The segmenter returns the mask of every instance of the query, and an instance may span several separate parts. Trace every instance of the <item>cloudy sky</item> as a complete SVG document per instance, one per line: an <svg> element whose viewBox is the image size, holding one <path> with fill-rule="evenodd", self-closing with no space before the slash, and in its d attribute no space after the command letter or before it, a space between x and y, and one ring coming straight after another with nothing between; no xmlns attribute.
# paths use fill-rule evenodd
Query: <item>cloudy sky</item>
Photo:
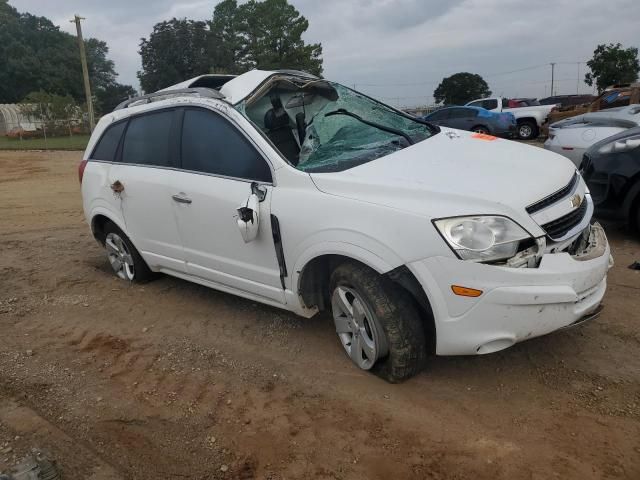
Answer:
<svg viewBox="0 0 640 480"><path fill-rule="evenodd" d="M304 39L323 44L325 76L351 86L396 105L409 106L432 102L432 92L443 77L463 70L481 74L496 95L542 97L550 94L551 62L557 62L555 91L559 94L593 91L582 82L586 67L583 62L589 59L597 43L619 42L626 46L640 46L640 1L635 0L290 0L311 23ZM138 47L140 38L148 36L156 22L174 17L209 20L217 0L8 0L18 10L48 17L65 31L73 32L74 26L68 21L76 13L86 17L83 26L85 37L91 36L107 41L121 82L138 86L136 73L140 66Z"/></svg>

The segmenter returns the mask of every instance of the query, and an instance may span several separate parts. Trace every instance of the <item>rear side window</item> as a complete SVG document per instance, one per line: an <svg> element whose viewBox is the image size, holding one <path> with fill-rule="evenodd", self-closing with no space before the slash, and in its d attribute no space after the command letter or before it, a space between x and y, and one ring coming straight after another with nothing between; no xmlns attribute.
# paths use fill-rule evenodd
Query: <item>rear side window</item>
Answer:
<svg viewBox="0 0 640 480"><path fill-rule="evenodd" d="M271 172L266 161L242 134L231 123L212 111L203 109L185 109L182 133L182 144L181 148L182 168L188 170L245 179L267 182L272 182Z"/></svg>
<svg viewBox="0 0 640 480"><path fill-rule="evenodd" d="M446 110L440 110L428 115L427 119L430 120L441 120L446 119L449 115L449 109L444 109Z"/></svg>
<svg viewBox="0 0 640 480"><path fill-rule="evenodd" d="M451 118L454 119L464 118L475 117L476 115L476 110L472 109L460 108L454 108L456 109L451 109Z"/></svg>
<svg viewBox="0 0 640 480"><path fill-rule="evenodd" d="M492 110L498 107L498 103L497 99L490 99L488 100L484 100L483 103L482 107L488 110Z"/></svg>
<svg viewBox="0 0 640 480"><path fill-rule="evenodd" d="M170 147L171 130L174 110L151 113L132 118L126 132L123 146L122 159L123 163L160 166L175 166L170 154Z"/></svg>
<svg viewBox="0 0 640 480"><path fill-rule="evenodd" d="M115 161L117 149L123 132L127 122L121 122L107 128L100 139L91 156L91 159L107 161Z"/></svg>

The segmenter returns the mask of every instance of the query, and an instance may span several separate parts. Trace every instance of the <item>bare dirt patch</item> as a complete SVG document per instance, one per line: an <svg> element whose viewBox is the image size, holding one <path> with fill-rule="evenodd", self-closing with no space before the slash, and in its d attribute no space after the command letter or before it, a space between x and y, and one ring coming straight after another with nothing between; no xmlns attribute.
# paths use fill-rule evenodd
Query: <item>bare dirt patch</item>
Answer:
<svg viewBox="0 0 640 480"><path fill-rule="evenodd" d="M625 268L640 257L640 242L622 230L609 230L617 264L610 274L605 313L589 325L529 341L494 355L469 358L433 358L426 372L401 385L389 385L352 367L343 354L327 316L304 320L281 311L165 276L145 286L130 285L115 278L83 219L76 170L79 152L0 152L0 471L5 471L34 446L45 450L58 460L66 478L120 479L240 479L263 478L378 479L401 478L459 479L640 478L640 272Z"/></svg>

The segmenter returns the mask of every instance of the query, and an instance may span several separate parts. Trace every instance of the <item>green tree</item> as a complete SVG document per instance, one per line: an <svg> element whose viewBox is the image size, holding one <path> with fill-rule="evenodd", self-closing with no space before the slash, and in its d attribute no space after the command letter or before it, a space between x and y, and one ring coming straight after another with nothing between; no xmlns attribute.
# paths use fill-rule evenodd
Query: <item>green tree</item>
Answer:
<svg viewBox="0 0 640 480"><path fill-rule="evenodd" d="M240 18L237 0L225 0L216 5L213 14L213 18L209 25L210 29L209 48L209 54L212 59L212 69L214 73L237 74L243 71L240 62L241 57L244 47L244 39L239 29L240 25Z"/></svg>
<svg viewBox="0 0 640 480"><path fill-rule="evenodd" d="M137 73L142 89L147 92L152 92L187 79L210 71L212 64L209 51L209 32L206 22L174 18L169 21L164 21L155 25L149 39L142 38L139 52L142 58L142 70Z"/></svg>
<svg viewBox="0 0 640 480"><path fill-rule="evenodd" d="M22 114L36 122L47 135L68 135L74 126L81 123L82 115L82 111L77 105L74 99L69 95L64 96L52 94L41 91L29 93L20 104L20 109Z"/></svg>
<svg viewBox="0 0 640 480"><path fill-rule="evenodd" d="M322 74L322 47L320 43L312 44L306 44L302 38L309 26L308 20L293 6L289 4L287 0L250 0L239 7L240 25L239 30L243 34L245 42L241 63L245 69L257 68L264 69L279 69L284 68L304 70L317 75Z"/></svg>
<svg viewBox="0 0 640 480"><path fill-rule="evenodd" d="M63 32L47 18L19 12L4 0L0 0L0 103L14 103L20 101L31 92L42 91L61 96L70 95L78 103L84 100L82 74L76 37ZM105 42L90 38L85 40L90 77L94 93L98 99L107 91L124 86L117 83L113 62L107 58L108 48Z"/></svg>
<svg viewBox="0 0 640 480"><path fill-rule="evenodd" d="M620 43L614 44L613 43L606 45L600 43L594 51L593 58L587 64L591 71L585 75L585 83L591 87L595 82L598 92L602 92L608 86L616 84L631 83L637 80L640 69L640 65L638 59L638 48L631 47L624 49Z"/></svg>
<svg viewBox="0 0 640 480"><path fill-rule="evenodd" d="M491 91L485 80L479 75L466 72L460 72L443 79L436 89L433 94L435 101L447 105L463 105L472 100L479 98L483 98L491 95Z"/></svg>

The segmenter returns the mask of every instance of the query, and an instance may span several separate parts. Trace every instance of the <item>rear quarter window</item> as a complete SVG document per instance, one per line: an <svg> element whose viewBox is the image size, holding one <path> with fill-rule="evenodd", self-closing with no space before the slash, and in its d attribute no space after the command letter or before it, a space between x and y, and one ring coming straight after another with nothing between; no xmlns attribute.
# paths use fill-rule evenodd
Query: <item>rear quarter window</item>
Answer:
<svg viewBox="0 0 640 480"><path fill-rule="evenodd" d="M106 129L96 145L90 158L95 160L110 161L116 161L117 149L127 122L121 122L110 126Z"/></svg>
<svg viewBox="0 0 640 480"><path fill-rule="evenodd" d="M123 144L122 163L158 166L175 166L170 153L170 143L172 136L172 127L174 115L174 110L166 110L158 112L148 113L130 119Z"/></svg>

